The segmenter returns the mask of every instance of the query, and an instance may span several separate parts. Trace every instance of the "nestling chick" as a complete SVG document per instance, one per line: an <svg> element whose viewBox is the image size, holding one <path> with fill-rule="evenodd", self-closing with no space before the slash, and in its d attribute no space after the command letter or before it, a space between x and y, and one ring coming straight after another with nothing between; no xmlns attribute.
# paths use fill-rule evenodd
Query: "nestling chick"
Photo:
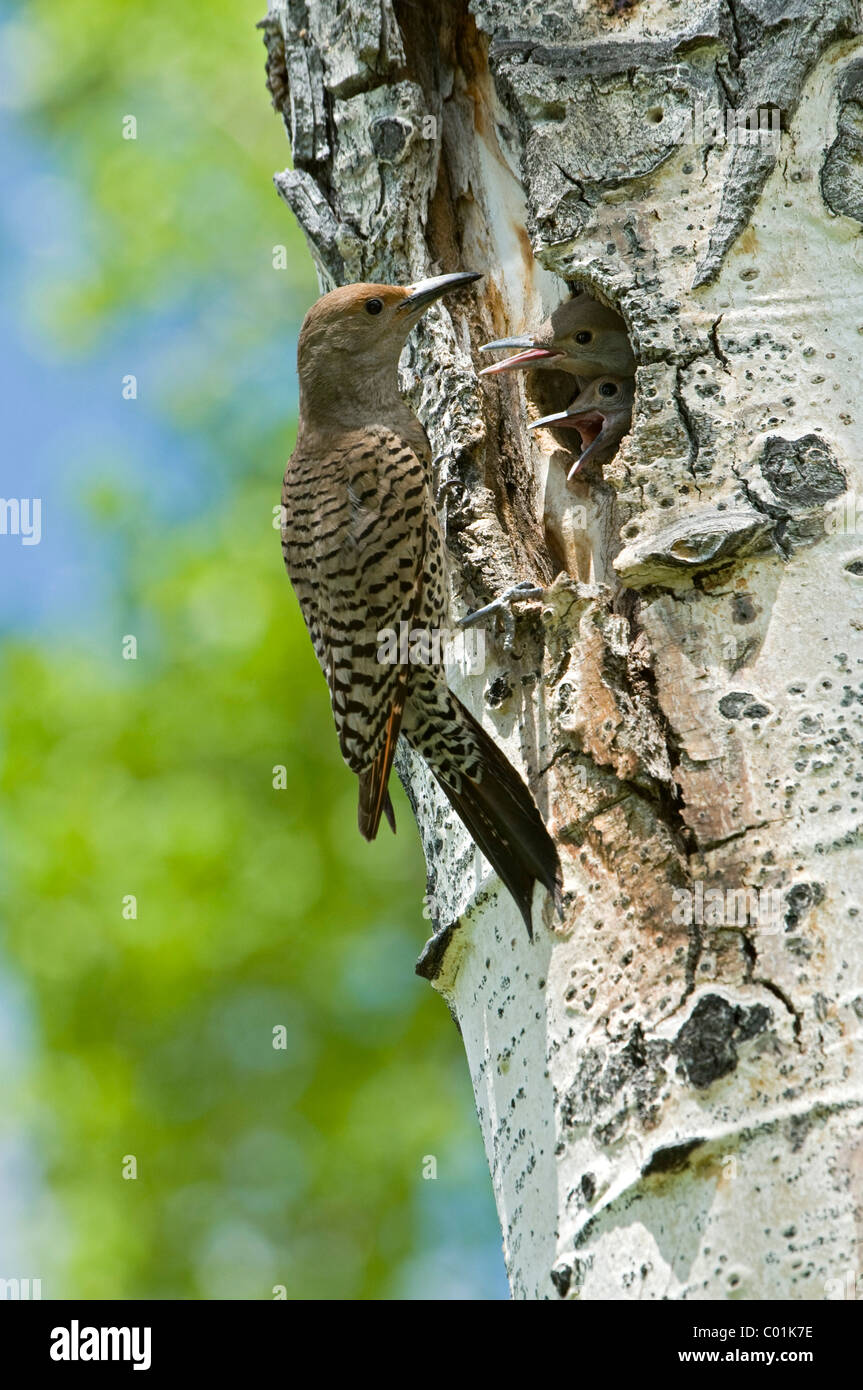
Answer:
<svg viewBox="0 0 863 1390"><path fill-rule="evenodd" d="M572 479L585 463L598 454L609 451L627 434L631 426L634 397L634 378L604 375L590 382L565 411L545 416L533 422L528 428L535 429L545 425L560 428L575 428L580 434L582 453L569 471L566 480Z"/></svg>
<svg viewBox="0 0 863 1390"><path fill-rule="evenodd" d="M523 349L512 356L482 369L480 375L498 374L509 370L549 368L588 380L607 373L625 377L634 374L635 362L623 319L614 311L583 292L558 306L535 334L495 340L481 346L481 352L509 348Z"/></svg>
<svg viewBox="0 0 863 1390"><path fill-rule="evenodd" d="M438 636L448 620L444 545L431 492L431 454L423 427L400 395L397 367L403 344L425 310L444 293L481 278L470 272L427 279L408 287L358 283L336 289L311 306L297 345L300 404L297 444L286 470L282 495L282 540L285 562L328 687L342 755L359 780L359 829L368 840L375 839L382 816L396 829L388 785L399 734L419 753L475 841L516 900L530 934L533 888L538 881L559 900L561 876L557 850L527 786L491 737L448 688L442 656L389 656L381 644L387 632Z"/></svg>

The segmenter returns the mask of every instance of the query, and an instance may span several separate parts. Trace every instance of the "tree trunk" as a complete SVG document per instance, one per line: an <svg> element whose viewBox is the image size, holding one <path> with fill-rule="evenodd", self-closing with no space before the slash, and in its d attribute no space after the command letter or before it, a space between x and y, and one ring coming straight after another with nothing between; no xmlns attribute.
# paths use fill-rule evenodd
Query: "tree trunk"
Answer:
<svg viewBox="0 0 863 1390"><path fill-rule="evenodd" d="M407 347L403 388L425 424L435 456L434 488L451 558L454 618L525 578L547 591L487 632L483 674L453 668L452 685L524 773L559 844L565 875L564 922L547 907L531 944L515 909L420 764L404 749L399 762L425 844L434 932L418 965L453 1010L465 1042L515 1297L610 1299L818 1299L848 1296L861 1261L863 952L859 911L863 857L863 548L853 490L863 488L858 367L863 329L863 47L857 0L549 0L444 0L272 0L265 28L270 89L290 131L294 164L275 184L305 230L325 288L358 279L402 282L463 267L486 273L474 300L435 308ZM480 342L534 327L578 286L622 312L639 362L634 426L614 459L587 482L565 483L570 454L527 421L568 401L559 374L476 378ZM711 144L710 114L760 111L767 131Z"/></svg>

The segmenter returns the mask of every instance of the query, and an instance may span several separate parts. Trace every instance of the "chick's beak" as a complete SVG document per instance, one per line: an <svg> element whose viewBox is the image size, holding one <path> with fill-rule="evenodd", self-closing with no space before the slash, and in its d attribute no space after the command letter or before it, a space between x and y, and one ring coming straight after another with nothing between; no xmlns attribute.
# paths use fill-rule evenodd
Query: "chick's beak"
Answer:
<svg viewBox="0 0 863 1390"><path fill-rule="evenodd" d="M544 426L552 426L556 428L576 428L580 437L582 452L567 474L567 481L571 480L581 468L585 462L597 452L605 433L607 419L602 412L594 410L584 410L571 413L565 411L543 417L528 425L531 430Z"/></svg>
<svg viewBox="0 0 863 1390"><path fill-rule="evenodd" d="M421 280L408 287L407 296L398 307L397 313L412 314L416 312L422 312L437 299L451 291L482 278L481 272L457 272Z"/></svg>
<svg viewBox="0 0 863 1390"><path fill-rule="evenodd" d="M542 417L532 422L528 426L529 430L534 430L540 427L550 426L561 427L578 427L579 417L564 411Z"/></svg>
<svg viewBox="0 0 863 1390"><path fill-rule="evenodd" d="M490 341L479 348L483 352L499 349L523 349L514 355L483 368L478 375L488 375L528 366L534 362L563 355L561 350L541 347L528 335L517 337L504 338Z"/></svg>

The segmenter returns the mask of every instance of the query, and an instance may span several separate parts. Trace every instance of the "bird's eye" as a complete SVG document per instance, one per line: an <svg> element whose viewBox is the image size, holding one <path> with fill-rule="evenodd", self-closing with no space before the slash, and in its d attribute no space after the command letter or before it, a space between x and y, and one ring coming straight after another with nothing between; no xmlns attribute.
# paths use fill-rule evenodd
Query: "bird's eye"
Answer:
<svg viewBox="0 0 863 1390"><path fill-rule="evenodd" d="M590 343L593 335L590 331L585 330L578 332L575 336L575 340L578 344L583 345Z"/></svg>
<svg viewBox="0 0 863 1390"><path fill-rule="evenodd" d="M368 299L365 303L366 312L372 315L377 315L381 313L384 307L383 301L377 297Z"/></svg>
<svg viewBox="0 0 863 1390"><path fill-rule="evenodd" d="M618 388L616 384L606 381L599 386L599 395L606 397L610 397L615 396L618 392Z"/></svg>

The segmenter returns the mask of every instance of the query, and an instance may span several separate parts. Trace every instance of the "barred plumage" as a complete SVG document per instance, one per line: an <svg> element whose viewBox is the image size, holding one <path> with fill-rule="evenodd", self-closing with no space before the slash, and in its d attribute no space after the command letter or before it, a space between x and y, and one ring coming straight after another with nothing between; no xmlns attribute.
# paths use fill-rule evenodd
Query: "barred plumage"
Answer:
<svg viewBox="0 0 863 1390"><path fill-rule="evenodd" d="M283 556L328 686L342 755L359 779L359 827L367 839L375 838L382 814L395 826L387 785L400 732L424 758L469 831L515 897L530 932L532 890L536 879L557 895L561 878L556 850L526 786L491 739L447 687L442 666L381 661L379 633L386 630L442 629L446 615L444 548L430 490L430 455L423 430L398 394L397 361L407 333L430 302L451 287L477 276L442 277L406 289L380 285L354 285L332 292L313 306L302 328L298 354L301 396L297 445L286 471L282 494Z"/></svg>

